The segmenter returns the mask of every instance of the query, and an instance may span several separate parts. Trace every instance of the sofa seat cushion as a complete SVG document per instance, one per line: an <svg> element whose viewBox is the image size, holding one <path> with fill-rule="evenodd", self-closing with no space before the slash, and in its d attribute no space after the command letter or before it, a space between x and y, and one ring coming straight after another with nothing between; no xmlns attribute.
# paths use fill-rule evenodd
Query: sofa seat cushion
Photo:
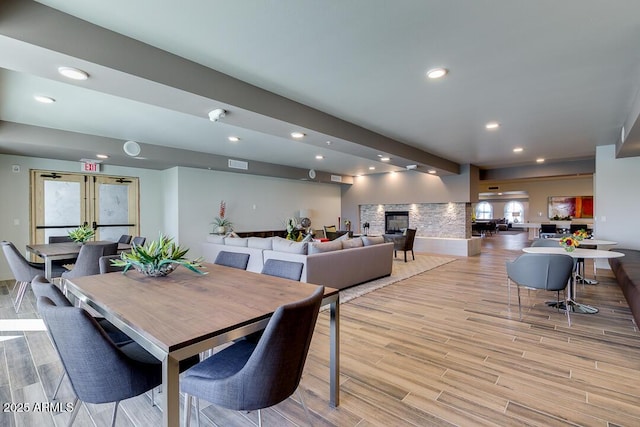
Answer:
<svg viewBox="0 0 640 427"><path fill-rule="evenodd" d="M307 254L307 242L297 242L279 237L274 237L272 242L273 250L275 251L288 253L299 254Z"/></svg>
<svg viewBox="0 0 640 427"><path fill-rule="evenodd" d="M342 250L342 241L334 240L335 241L323 242L313 242L309 243L308 248L308 254L320 253L333 251Z"/></svg>

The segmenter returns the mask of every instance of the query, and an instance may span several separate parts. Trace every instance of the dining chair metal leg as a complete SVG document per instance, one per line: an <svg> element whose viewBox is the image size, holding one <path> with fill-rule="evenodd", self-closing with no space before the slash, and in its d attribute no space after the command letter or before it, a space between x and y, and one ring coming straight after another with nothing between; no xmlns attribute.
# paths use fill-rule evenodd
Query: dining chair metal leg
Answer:
<svg viewBox="0 0 640 427"><path fill-rule="evenodd" d="M303 394L300 390L300 388L296 390L306 415L310 427L313 427L312 419L309 411L303 396Z"/></svg>
<svg viewBox="0 0 640 427"><path fill-rule="evenodd" d="M520 322L522 320L521 303L520 288L519 284L515 284L517 285L518 303L519 314L519 318Z"/></svg>
<svg viewBox="0 0 640 427"><path fill-rule="evenodd" d="M24 296L26 292L27 287L29 283L21 280L20 284L16 297L16 299L14 303L14 308L16 313L18 313Z"/></svg>
<svg viewBox="0 0 640 427"><path fill-rule="evenodd" d="M79 409L82 403L80 402L78 397L76 397L72 403L73 411L71 415L71 417L67 425L67 426L71 427L76 418L79 411Z"/></svg>
<svg viewBox="0 0 640 427"><path fill-rule="evenodd" d="M197 427L200 427L200 403L199 405L200 399L198 398L197 397L195 403L196 415L196 419Z"/></svg>
<svg viewBox="0 0 640 427"><path fill-rule="evenodd" d="M119 401L116 401L115 404L112 417L111 427L115 427L115 425L117 414L119 403Z"/></svg>
<svg viewBox="0 0 640 427"><path fill-rule="evenodd" d="M508 278L508 307L510 311L511 305L511 280L512 279Z"/></svg>
<svg viewBox="0 0 640 427"><path fill-rule="evenodd" d="M257 410L258 414L258 427L262 427L262 420L261 413L261 409L259 409Z"/></svg>
<svg viewBox="0 0 640 427"><path fill-rule="evenodd" d="M189 427L190 425L191 409L191 402L192 396L188 394L185 393L184 397L183 412L183 423L182 423L185 427Z"/></svg>
<svg viewBox="0 0 640 427"><path fill-rule="evenodd" d="M55 400L56 398L62 383L66 375L66 371L63 371L62 374L61 374L56 387L52 396L51 400Z"/></svg>

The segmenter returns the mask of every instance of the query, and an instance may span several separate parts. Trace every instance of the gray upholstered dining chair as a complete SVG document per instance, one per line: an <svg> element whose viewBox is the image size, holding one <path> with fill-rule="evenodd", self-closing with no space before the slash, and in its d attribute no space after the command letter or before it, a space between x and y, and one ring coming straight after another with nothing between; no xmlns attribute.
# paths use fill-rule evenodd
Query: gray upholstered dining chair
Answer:
<svg viewBox="0 0 640 427"><path fill-rule="evenodd" d="M278 307L269 321L263 335L257 343L246 340L241 340L208 358L186 371L181 379L181 389L185 394L184 425L188 427L191 416L192 397L196 397L196 415L199 426L199 398L225 408L240 411L258 410L259 425L261 425L261 409L276 405L289 397L298 389L324 291L324 287L320 286L309 298ZM301 393L297 392L310 424L311 418Z"/></svg>
<svg viewBox="0 0 640 427"><path fill-rule="evenodd" d="M83 244L79 252L78 257L74 265L73 269L63 273L61 277L65 279L93 275L100 274L100 270L99 261L100 257L108 255L115 255L117 252L118 243L114 242L105 243L103 242L91 242Z"/></svg>
<svg viewBox="0 0 640 427"><path fill-rule="evenodd" d="M72 307L73 305L56 285L50 282L42 276L38 275L32 279L32 290L37 299L41 297L48 297L56 306L63 307ZM105 319L101 317L94 317L98 323L113 342L118 346L128 344L133 342L133 340ZM63 370L52 395L51 400L55 400L64 379L67 373Z"/></svg>
<svg viewBox="0 0 640 427"><path fill-rule="evenodd" d="M550 239L536 239L531 242L531 247L560 247L560 245L558 240Z"/></svg>
<svg viewBox="0 0 640 427"><path fill-rule="evenodd" d="M304 265L303 263L282 260L274 259L267 259L264 264L263 268L261 272L263 274L284 278L297 281L300 281Z"/></svg>
<svg viewBox="0 0 640 427"><path fill-rule="evenodd" d="M45 267L43 263L35 263L27 261L19 252L12 242L5 241L0 242L9 266L15 279L15 287L17 290L14 305L15 313L19 312L23 299L29 285L34 277L38 275L44 275ZM60 277L66 269L52 265L52 277Z"/></svg>
<svg viewBox="0 0 640 427"><path fill-rule="evenodd" d="M133 236L124 234L121 236L117 242L118 243L129 244Z"/></svg>
<svg viewBox="0 0 640 427"><path fill-rule="evenodd" d="M144 245L146 241L146 237L138 236L131 238L131 245L140 246Z"/></svg>
<svg viewBox="0 0 640 427"><path fill-rule="evenodd" d="M246 270L249 260L250 254L239 253L226 251L220 251L216 257L214 264L226 266L239 269Z"/></svg>
<svg viewBox="0 0 640 427"><path fill-rule="evenodd" d="M51 337L76 396L73 405L73 410L68 426L72 425L81 406L78 401L97 404L115 402L111 425L115 424L119 402L146 392L161 384L162 380L162 363L135 343L118 347L105 335L97 321L82 308L56 306L48 297L39 297L36 305L49 331Z"/></svg>
<svg viewBox="0 0 640 427"><path fill-rule="evenodd" d="M48 244L63 243L68 243L73 242L73 239L67 235L60 236L48 236ZM63 268L63 266L75 263L76 258L68 258L66 259L52 260L52 264Z"/></svg>
<svg viewBox="0 0 640 427"><path fill-rule="evenodd" d="M519 315L519 319L522 320L522 314L520 292L520 286L524 287L528 289L536 289L556 292L557 296L557 300L556 307L560 308L560 301L559 294L561 290L565 290L570 283L574 269L574 261L571 256L562 254L538 254L526 253L521 255L513 261L507 261L506 265L508 281L508 290L509 308L511 301L511 281L515 282L517 286ZM571 325L570 312L569 308L565 307L569 326Z"/></svg>
<svg viewBox="0 0 640 427"><path fill-rule="evenodd" d="M100 274L104 274L114 272L123 271L124 267L117 266L113 266L111 263L112 260L116 260L121 259L120 255L107 255L99 257L99 270Z"/></svg>

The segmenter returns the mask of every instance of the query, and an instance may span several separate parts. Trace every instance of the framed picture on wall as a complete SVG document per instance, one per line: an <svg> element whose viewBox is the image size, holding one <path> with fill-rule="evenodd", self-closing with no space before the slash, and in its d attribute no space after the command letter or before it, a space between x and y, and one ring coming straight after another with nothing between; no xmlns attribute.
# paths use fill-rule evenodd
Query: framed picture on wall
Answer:
<svg viewBox="0 0 640 427"><path fill-rule="evenodd" d="M550 219L558 217L563 219L567 217L576 218L593 218L593 196L552 196L548 198L548 215Z"/></svg>

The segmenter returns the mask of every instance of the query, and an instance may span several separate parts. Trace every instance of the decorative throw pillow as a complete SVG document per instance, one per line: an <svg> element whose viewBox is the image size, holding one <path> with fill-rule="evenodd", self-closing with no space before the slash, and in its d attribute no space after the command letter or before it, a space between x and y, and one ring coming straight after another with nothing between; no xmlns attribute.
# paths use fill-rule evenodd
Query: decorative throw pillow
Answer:
<svg viewBox="0 0 640 427"><path fill-rule="evenodd" d="M382 236L362 236L361 238L363 242L364 246L367 246L384 243L384 237Z"/></svg>
<svg viewBox="0 0 640 427"><path fill-rule="evenodd" d="M263 249L271 250L273 246L272 245L272 238L249 237L248 240L248 244L247 246L252 248Z"/></svg>
<svg viewBox="0 0 640 427"><path fill-rule="evenodd" d="M308 249L308 253L310 254L328 252L340 250L342 249L342 241L333 240L335 241L323 242L315 242L309 243Z"/></svg>
<svg viewBox="0 0 640 427"><path fill-rule="evenodd" d="M346 233L335 239L334 240L342 241L349 240L350 238L349 233Z"/></svg>
<svg viewBox="0 0 640 427"><path fill-rule="evenodd" d="M364 246L363 242L361 238L355 238L351 239L342 241L342 248L345 249L355 248Z"/></svg>
<svg viewBox="0 0 640 427"><path fill-rule="evenodd" d="M289 240L279 237L274 237L272 243L274 251L290 253L301 254L306 255L308 242L297 242Z"/></svg>
<svg viewBox="0 0 640 427"><path fill-rule="evenodd" d="M300 241L305 242L312 242L313 240L313 235L310 233L309 233Z"/></svg>

